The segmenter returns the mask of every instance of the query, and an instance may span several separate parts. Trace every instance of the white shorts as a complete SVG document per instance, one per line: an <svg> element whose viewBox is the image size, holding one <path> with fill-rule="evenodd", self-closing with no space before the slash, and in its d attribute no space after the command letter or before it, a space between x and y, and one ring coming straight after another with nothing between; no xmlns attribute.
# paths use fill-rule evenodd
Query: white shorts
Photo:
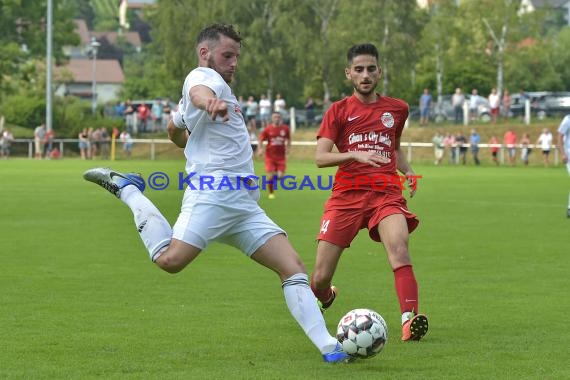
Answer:
<svg viewBox="0 0 570 380"><path fill-rule="evenodd" d="M567 150L566 153L566 157L568 157L569 158L566 164L567 171L570 176L570 150Z"/></svg>
<svg viewBox="0 0 570 380"><path fill-rule="evenodd" d="M213 241L224 243L239 249L249 257L273 236L286 233L270 219L257 203L259 196L259 189L253 190L248 190L244 188L237 190L226 189L222 190L194 190L188 187L185 191L180 214L173 228L173 238L179 240L203 250Z"/></svg>

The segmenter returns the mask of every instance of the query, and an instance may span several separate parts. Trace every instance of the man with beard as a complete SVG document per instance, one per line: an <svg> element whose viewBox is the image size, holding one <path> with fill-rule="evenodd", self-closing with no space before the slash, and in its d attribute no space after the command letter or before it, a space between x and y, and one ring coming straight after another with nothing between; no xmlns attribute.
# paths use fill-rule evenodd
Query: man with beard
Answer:
<svg viewBox="0 0 570 380"><path fill-rule="evenodd" d="M353 95L334 103L326 113L317 136L316 163L318 167L339 166L330 198L326 202L319 232L316 261L310 284L323 312L330 307L338 293L338 289L332 285L332 279L342 253L348 248L360 229L367 228L371 239L383 243L395 280L395 286L402 316L402 341L420 340L428 332L428 318L418 311L418 288L408 250L409 233L417 227L419 220L407 208L406 200L402 195L402 183L407 181L412 197L415 192L415 175L400 146L400 139L409 111L408 104L401 100L381 95L374 91L381 75L376 47L371 44L353 45L347 52L346 78L352 82L354 89ZM353 180L351 185L347 185L347 176ZM404 174L405 178L398 176L397 171Z"/></svg>

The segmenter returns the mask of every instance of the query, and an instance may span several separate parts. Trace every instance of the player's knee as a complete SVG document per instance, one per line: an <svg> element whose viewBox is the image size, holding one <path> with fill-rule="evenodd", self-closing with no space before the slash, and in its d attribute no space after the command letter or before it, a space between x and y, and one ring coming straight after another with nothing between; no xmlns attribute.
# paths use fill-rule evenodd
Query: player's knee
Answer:
<svg viewBox="0 0 570 380"><path fill-rule="evenodd" d="M315 269L311 277L311 287L313 287L317 289L321 289L326 288L330 286L331 278L323 271L321 271L317 269Z"/></svg>

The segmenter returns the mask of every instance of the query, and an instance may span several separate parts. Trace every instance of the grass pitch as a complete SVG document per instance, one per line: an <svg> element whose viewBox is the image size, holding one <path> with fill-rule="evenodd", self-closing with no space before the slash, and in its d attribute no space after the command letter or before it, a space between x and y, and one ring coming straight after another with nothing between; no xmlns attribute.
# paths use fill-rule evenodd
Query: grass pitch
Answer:
<svg viewBox="0 0 570 380"><path fill-rule="evenodd" d="M411 210L419 215L422 224L411 236L410 248L420 289L420 308L430 317L430 331L422 342L400 343L400 316L391 273L382 247L370 241L363 231L341 261L335 282L342 292L325 318L332 333L344 312L357 307L373 308L383 315L389 326L389 342L380 356L348 365L326 365L287 311L277 276L251 262L233 248L214 244L179 275L168 275L151 264L135 229L130 210L106 191L82 179L83 170L109 162L23 160L0 161L0 244L2 255L0 270L0 379L289 379L410 378L427 379L570 378L567 325L570 221L564 215L570 183L563 168L450 167L415 166L416 172L422 175L417 196L408 202ZM269 215L285 228L310 271L314 261L316 235L326 191L278 191L276 200L260 200ZM121 161L112 164L118 170L138 170L146 176L155 171L166 172L174 181L183 169L183 161ZM183 194L173 183L165 191L149 190L148 195L174 224ZM316 168L309 162L290 162L288 173L295 176L332 174L333 170Z"/></svg>

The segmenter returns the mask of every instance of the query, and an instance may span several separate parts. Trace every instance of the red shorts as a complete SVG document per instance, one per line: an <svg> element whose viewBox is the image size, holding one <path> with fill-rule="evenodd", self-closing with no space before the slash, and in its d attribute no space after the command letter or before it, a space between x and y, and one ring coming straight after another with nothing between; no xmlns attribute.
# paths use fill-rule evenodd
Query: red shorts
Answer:
<svg viewBox="0 0 570 380"><path fill-rule="evenodd" d="M272 173L279 172L284 173L286 170L286 159L275 159L267 158L266 156L265 163L265 169L267 173Z"/></svg>
<svg viewBox="0 0 570 380"><path fill-rule="evenodd" d="M325 210L321 222L321 228L316 240L323 240L344 248L348 248L360 229L368 228L370 239L381 242L377 227L381 220L390 215L401 214L406 218L409 233L416 229L419 223L418 217L407 209L407 202L401 194L395 194L361 190L351 190L353 191L333 194L325 204Z"/></svg>

